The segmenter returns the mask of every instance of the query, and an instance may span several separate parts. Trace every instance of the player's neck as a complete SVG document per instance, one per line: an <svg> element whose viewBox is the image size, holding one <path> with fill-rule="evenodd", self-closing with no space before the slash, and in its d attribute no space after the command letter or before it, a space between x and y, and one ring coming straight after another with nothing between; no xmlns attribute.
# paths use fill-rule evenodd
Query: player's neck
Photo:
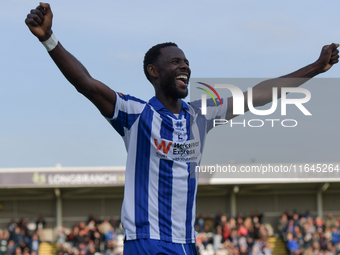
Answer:
<svg viewBox="0 0 340 255"><path fill-rule="evenodd" d="M165 97L164 95L162 96L158 94L158 96L156 93L156 98L171 112L175 114L179 114L181 110L182 106L182 102L180 98Z"/></svg>

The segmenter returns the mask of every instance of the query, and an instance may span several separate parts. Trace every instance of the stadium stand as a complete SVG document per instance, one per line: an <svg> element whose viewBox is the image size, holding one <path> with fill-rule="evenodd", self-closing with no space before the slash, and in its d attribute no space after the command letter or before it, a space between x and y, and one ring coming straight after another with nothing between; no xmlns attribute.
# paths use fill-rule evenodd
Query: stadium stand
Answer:
<svg viewBox="0 0 340 255"><path fill-rule="evenodd" d="M0 169L0 230L0 254L36 254L83 255L99 253L105 255L120 254L123 246L123 237L119 221L124 185L124 168L118 167L67 168L59 166L51 168L15 169ZM197 214L196 227L198 232L197 243L200 254L206 255L213 254L221 255L230 254L288 254L287 244L289 234L293 234L293 238L308 239L311 235L313 240L329 240L317 245L306 246L306 242L293 254L339 254L338 231L333 232L334 225L337 229L340 212L340 203L334 203L340 195L340 178L283 178L259 180L249 178L233 179L221 178L215 175L204 176L199 181L197 203ZM293 227L296 222L303 225L306 221L307 230L303 227L299 228L302 235ZM39 249L36 253L37 242L32 242L35 233L39 236ZM288 248L297 246L292 241ZM312 234L314 226L318 234ZM295 211L299 213L282 213ZM25 246L21 240L26 240ZM91 213L96 216L88 217Z"/></svg>

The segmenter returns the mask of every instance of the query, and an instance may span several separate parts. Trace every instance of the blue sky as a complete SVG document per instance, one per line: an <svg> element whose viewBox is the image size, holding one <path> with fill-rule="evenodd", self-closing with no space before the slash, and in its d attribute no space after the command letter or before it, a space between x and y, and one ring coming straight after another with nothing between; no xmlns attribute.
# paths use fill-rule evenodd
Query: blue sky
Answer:
<svg viewBox="0 0 340 255"><path fill-rule="evenodd" d="M322 46L334 42L340 42L339 24L340 18L335 12L340 6L340 2L335 0L321 2L299 1L247 1L107 1L54 1L50 2L54 14L53 31L62 44L85 65L93 77L105 83L115 90L147 100L153 96L153 88L144 77L142 66L144 53L153 45L161 42L170 41L176 42L185 53L190 62L193 77L232 77L236 78L275 77L288 73L315 61L318 57ZM123 142L94 106L79 94L75 90L60 73L49 57L44 48L29 31L23 21L29 11L37 6L39 2L28 0L1 0L0 5L2 12L0 18L1 44L0 81L0 168L53 166L59 163L64 166L118 166L125 165L126 154ZM333 103L330 110L322 116L331 121L339 118L339 105L335 96L339 88L335 88L328 93L336 100L329 100L326 94L320 98L322 104ZM235 144L232 152L239 152L236 161L247 162L254 157L259 161L266 161L261 145L257 147L258 154L254 155L250 152L244 152L243 146ZM319 77L340 78L340 64ZM339 139L337 133L328 133L325 139L333 143ZM333 130L338 130L339 122L332 122ZM285 161L297 161L289 153ZM326 141L321 149L328 149ZM237 157L231 153L228 160ZM283 159L274 157L276 162ZM289 138L292 132L286 134Z"/></svg>

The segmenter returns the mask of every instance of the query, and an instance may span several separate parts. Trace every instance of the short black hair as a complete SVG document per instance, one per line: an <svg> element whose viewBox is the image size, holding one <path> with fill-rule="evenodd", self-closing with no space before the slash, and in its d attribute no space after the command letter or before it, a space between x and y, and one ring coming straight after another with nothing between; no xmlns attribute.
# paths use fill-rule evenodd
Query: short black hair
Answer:
<svg viewBox="0 0 340 255"><path fill-rule="evenodd" d="M147 66L150 64L154 64L158 59L159 55L161 54L160 50L163 48L173 46L178 47L177 44L176 44L172 42L168 42L164 43L158 44L150 48L145 54L143 64L144 72L147 78L152 83L150 75L147 70Z"/></svg>

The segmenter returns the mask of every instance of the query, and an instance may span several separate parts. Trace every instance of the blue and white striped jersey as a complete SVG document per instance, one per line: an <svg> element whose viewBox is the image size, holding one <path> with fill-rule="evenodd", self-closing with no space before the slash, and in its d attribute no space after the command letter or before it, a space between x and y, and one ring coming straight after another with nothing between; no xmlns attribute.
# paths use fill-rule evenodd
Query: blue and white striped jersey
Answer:
<svg viewBox="0 0 340 255"><path fill-rule="evenodd" d="M180 243L194 243L196 235L194 227L196 207L197 179L190 177L190 170L200 163L202 150L206 134L212 127L214 118L226 119L227 103L215 106L208 103L208 115L200 115L199 107L195 103L189 104L182 101L182 111L176 116L167 109L163 105L157 98L153 97L148 103L134 97L117 93L114 116L108 120L124 140L128 154L126 167L124 197L121 215L126 240L132 240L142 238L147 238Z"/></svg>

